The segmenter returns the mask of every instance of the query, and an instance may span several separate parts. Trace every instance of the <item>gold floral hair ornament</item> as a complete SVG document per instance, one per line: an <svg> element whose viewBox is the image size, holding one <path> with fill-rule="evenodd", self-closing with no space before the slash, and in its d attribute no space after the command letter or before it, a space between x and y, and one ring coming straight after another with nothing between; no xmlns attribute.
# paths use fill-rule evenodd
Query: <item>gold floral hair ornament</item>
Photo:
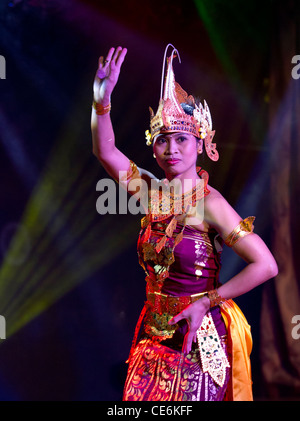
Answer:
<svg viewBox="0 0 300 421"><path fill-rule="evenodd" d="M172 44L168 44L165 50L162 73L161 86L161 91L159 105L155 115L151 107L149 108L150 112L150 129L145 132L147 142L145 143L150 146L154 144L156 136L159 134L177 132L181 132L191 134L197 138L203 140L207 154L212 161L216 161L220 158L216 148L216 144L212 142L215 133L212 129L212 121L210 111L206 101L204 101L204 107L200 102L197 104L193 96L187 94L175 80L173 68L173 60L176 56L181 64L179 52ZM172 52L170 57L166 59L168 47L172 47ZM189 114L185 112L183 105L187 105L190 109ZM165 63L167 59L167 70L165 76Z"/></svg>

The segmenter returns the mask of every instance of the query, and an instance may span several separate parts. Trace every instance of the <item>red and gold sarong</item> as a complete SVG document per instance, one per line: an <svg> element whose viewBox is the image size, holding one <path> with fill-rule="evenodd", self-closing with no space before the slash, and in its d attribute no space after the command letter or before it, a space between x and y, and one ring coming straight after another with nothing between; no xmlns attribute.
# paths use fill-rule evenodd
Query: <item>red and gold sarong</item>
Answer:
<svg viewBox="0 0 300 421"><path fill-rule="evenodd" d="M221 305L221 310L226 326L228 334L220 337L219 342L224 353L230 362L230 366L225 366L224 380L219 385L208 372L204 369L198 344L194 344L192 350L188 355L181 352L184 335L174 330L174 326L168 325L168 321L177 313L196 299L198 297L171 297L160 294L148 294L148 300L137 328L137 332L144 320L142 339L136 344L134 343L129 359L128 373L125 385L123 397L123 401L211 401L234 400L252 400L252 387L250 361L249 357L252 346L250 327L238 306L231 299Z"/></svg>

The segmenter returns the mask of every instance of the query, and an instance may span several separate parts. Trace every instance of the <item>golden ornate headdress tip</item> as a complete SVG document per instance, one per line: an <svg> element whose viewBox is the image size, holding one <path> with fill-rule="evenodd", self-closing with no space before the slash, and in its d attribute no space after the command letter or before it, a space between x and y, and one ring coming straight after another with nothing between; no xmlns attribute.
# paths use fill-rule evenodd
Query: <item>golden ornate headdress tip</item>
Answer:
<svg viewBox="0 0 300 421"><path fill-rule="evenodd" d="M212 120L209 108L205 100L203 106L201 103L197 104L193 96L187 94L175 80L173 68L173 60L175 56L180 62L180 57L177 49L172 44L168 44L165 50L164 56L161 85L161 94L158 108L155 115L151 107L149 107L150 113L150 129L145 132L148 147L154 144L156 136L160 134L176 132L181 132L191 134L197 138L204 141L206 151L210 159L216 161L219 157L216 147L216 145L211 142L216 131L212 131ZM171 55L167 59L167 51L171 45L172 51ZM167 69L165 75L165 63L167 60Z"/></svg>

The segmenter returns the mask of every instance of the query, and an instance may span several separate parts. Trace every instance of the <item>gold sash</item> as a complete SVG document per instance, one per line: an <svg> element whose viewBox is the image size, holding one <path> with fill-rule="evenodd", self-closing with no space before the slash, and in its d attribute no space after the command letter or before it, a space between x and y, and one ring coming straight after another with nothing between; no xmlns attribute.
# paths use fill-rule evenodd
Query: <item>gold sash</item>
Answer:
<svg viewBox="0 0 300 421"><path fill-rule="evenodd" d="M228 395L226 400L241 401L253 401L251 372L250 355L252 348L252 342L251 329L243 313L233 300L228 300L220 305L222 315L225 322L228 333L228 338L229 352L231 355L231 366L232 374L228 388Z"/></svg>

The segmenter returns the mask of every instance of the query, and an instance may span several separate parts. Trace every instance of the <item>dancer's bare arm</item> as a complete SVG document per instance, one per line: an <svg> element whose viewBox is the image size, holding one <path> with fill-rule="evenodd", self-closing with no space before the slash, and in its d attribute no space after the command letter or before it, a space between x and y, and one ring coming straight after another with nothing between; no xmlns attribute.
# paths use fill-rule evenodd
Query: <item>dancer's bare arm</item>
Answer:
<svg viewBox="0 0 300 421"><path fill-rule="evenodd" d="M94 108L92 110L91 123L93 146L93 153L99 160L109 175L118 180L120 171L128 171L130 167L129 158L122 153L116 146L114 132L109 112L99 115L96 112ZM116 85L119 78L121 68L127 52L126 48L119 47L110 49L106 57L100 56L97 72L95 76L93 88L94 99L96 103L105 107L109 106L111 99L111 95ZM151 173L139 168L141 176L145 179L154 178Z"/></svg>

